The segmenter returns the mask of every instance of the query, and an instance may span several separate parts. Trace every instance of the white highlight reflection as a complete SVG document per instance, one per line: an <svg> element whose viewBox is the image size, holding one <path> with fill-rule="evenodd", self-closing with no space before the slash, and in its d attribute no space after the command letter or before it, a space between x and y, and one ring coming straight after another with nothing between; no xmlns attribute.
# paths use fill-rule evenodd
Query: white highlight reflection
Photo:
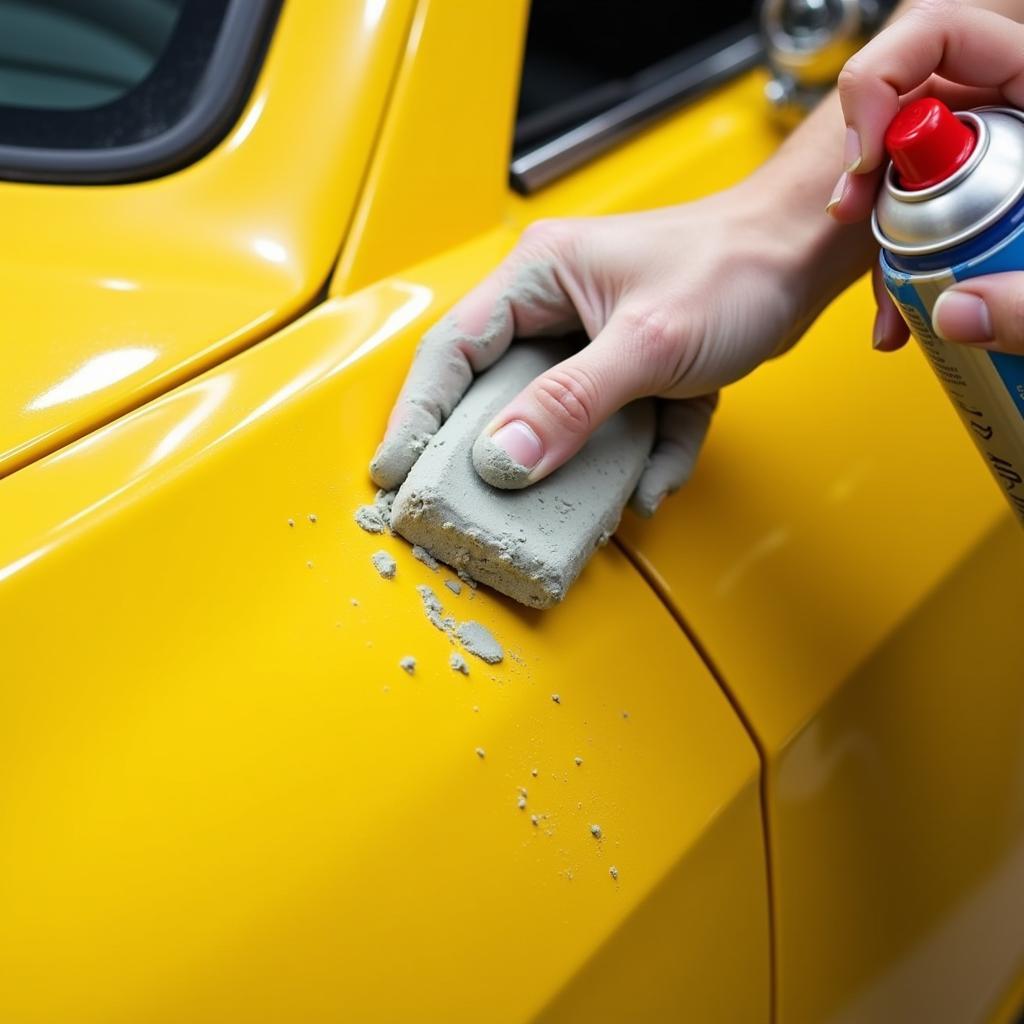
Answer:
<svg viewBox="0 0 1024 1024"><path fill-rule="evenodd" d="M88 360L66 378L32 400L26 408L30 410L39 410L49 408L102 390L130 376L149 364L158 356L158 350L153 348L131 347L105 352Z"/></svg>
<svg viewBox="0 0 1024 1024"><path fill-rule="evenodd" d="M53 547L53 543L49 543L44 545L24 556L12 562L5 566L0 566L0 581L1 583L36 561L49 551Z"/></svg>
<svg viewBox="0 0 1024 1024"><path fill-rule="evenodd" d="M252 243L253 250L259 255L270 262L281 264L287 261L288 255L287 249L280 243L271 239L263 238L255 238Z"/></svg>
<svg viewBox="0 0 1024 1024"><path fill-rule="evenodd" d="M227 146L228 150L233 150L241 146L251 133L261 116L266 102L266 93L262 93L257 99L240 123L238 127L229 140Z"/></svg>
<svg viewBox="0 0 1024 1024"><path fill-rule="evenodd" d="M364 26L369 29L374 28L379 22L384 12L387 0L366 0L363 17Z"/></svg>
<svg viewBox="0 0 1024 1024"><path fill-rule="evenodd" d="M217 410L231 389L232 383L230 375L224 374L193 385L189 389L189 393L200 396L194 409L182 418L169 430L155 447L144 463L143 468L148 468L158 463L169 456Z"/></svg>
<svg viewBox="0 0 1024 1024"><path fill-rule="evenodd" d="M126 292L138 290L140 286L138 282L125 279L115 278L101 278L98 283L103 287L110 290Z"/></svg>

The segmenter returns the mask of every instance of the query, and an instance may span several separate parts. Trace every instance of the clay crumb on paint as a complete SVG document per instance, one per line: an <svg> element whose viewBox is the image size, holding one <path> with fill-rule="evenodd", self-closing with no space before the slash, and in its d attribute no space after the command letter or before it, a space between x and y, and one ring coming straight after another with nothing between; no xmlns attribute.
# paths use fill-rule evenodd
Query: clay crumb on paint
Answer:
<svg viewBox="0 0 1024 1024"><path fill-rule="evenodd" d="M474 750L479 759L484 759L486 756L486 752L483 747L478 747Z"/></svg>
<svg viewBox="0 0 1024 1024"><path fill-rule="evenodd" d="M312 569L314 564L312 560L306 562L306 564L307 568Z"/></svg>
<svg viewBox="0 0 1024 1024"><path fill-rule="evenodd" d="M479 706L475 705L471 708L474 713L478 713L480 709L479 710Z"/></svg>
<svg viewBox="0 0 1024 1024"><path fill-rule="evenodd" d="M590 832L593 837L597 839L602 839L602 831L601 827L597 824L590 824Z"/></svg>
<svg viewBox="0 0 1024 1024"><path fill-rule="evenodd" d="M584 760L579 756L574 757L574 762L577 767L582 766Z"/></svg>
<svg viewBox="0 0 1024 1024"><path fill-rule="evenodd" d="M609 869L609 873L611 877L614 881L617 881L619 877L619 872L616 866L612 865Z"/></svg>
<svg viewBox="0 0 1024 1024"><path fill-rule="evenodd" d="M307 518L310 523L315 525L318 521L318 518L316 514L310 513Z"/></svg>
<svg viewBox="0 0 1024 1024"><path fill-rule="evenodd" d="M531 770L531 776L535 778L538 777L539 772L538 769L534 768L532 769Z"/></svg>
<svg viewBox="0 0 1024 1024"><path fill-rule="evenodd" d="M622 712L622 717L624 720L628 720L630 718L630 714L627 710Z"/></svg>
<svg viewBox="0 0 1024 1024"><path fill-rule="evenodd" d="M469 676L469 667L464 657L455 651L450 655L449 664L454 671Z"/></svg>
<svg viewBox="0 0 1024 1024"><path fill-rule="evenodd" d="M392 580L396 576L397 564L394 558L385 551L379 550L371 556L372 563L381 577L387 580Z"/></svg>
<svg viewBox="0 0 1024 1024"><path fill-rule="evenodd" d="M412 546L412 556L433 571L438 571L439 567L439 563L426 549L419 545Z"/></svg>
<svg viewBox="0 0 1024 1024"><path fill-rule="evenodd" d="M551 695L551 700L556 704L560 704L561 700L560 695L556 693Z"/></svg>
<svg viewBox="0 0 1024 1024"><path fill-rule="evenodd" d="M421 583L416 588L422 600L424 611L429 621L438 629L443 632L449 632L455 627L455 619L443 615L444 610L440 600L432 588Z"/></svg>
<svg viewBox="0 0 1024 1024"><path fill-rule="evenodd" d="M390 532L391 507L394 501L395 492L379 490L373 503L361 505L354 513L355 522L365 531L374 534Z"/></svg>
<svg viewBox="0 0 1024 1024"><path fill-rule="evenodd" d="M530 816L531 823L534 827L538 827L540 819L538 815L534 814Z"/></svg>
<svg viewBox="0 0 1024 1024"><path fill-rule="evenodd" d="M467 651L491 665L502 662L504 655L504 651L501 645L486 627L476 621L470 620L460 624L455 634Z"/></svg>
<svg viewBox="0 0 1024 1024"><path fill-rule="evenodd" d="M521 810L525 809L527 805L527 799L523 796L519 796L517 800L517 807Z"/></svg>
<svg viewBox="0 0 1024 1024"><path fill-rule="evenodd" d="M359 602L357 598L354 597L350 599L350 603L353 607L357 607L359 606Z"/></svg>
<svg viewBox="0 0 1024 1024"><path fill-rule="evenodd" d="M380 534L385 532L386 525L376 505L368 504L359 507L354 514L355 522L365 531L372 534Z"/></svg>
<svg viewBox="0 0 1024 1024"><path fill-rule="evenodd" d="M289 527L294 527L295 525L295 520L292 518L288 518L287 523Z"/></svg>
<svg viewBox="0 0 1024 1024"><path fill-rule="evenodd" d="M399 665L407 674L412 675L415 673L416 663L416 659L411 656L405 656L400 660Z"/></svg>
<svg viewBox="0 0 1024 1024"><path fill-rule="evenodd" d="M462 586L457 580L447 579L444 582L445 587L457 596L461 594Z"/></svg>

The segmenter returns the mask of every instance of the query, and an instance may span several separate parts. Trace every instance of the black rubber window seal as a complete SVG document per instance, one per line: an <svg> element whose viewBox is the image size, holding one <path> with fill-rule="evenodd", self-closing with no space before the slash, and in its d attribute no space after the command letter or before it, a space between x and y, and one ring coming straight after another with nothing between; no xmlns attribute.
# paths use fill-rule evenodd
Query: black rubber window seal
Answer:
<svg viewBox="0 0 1024 1024"><path fill-rule="evenodd" d="M0 179L65 184L115 184L150 179L181 169L210 151L237 121L253 87L276 23L283 0L203 0L195 15L209 24L212 8L219 6L219 30L197 38L185 19L148 76L126 94L106 106L85 111L36 111L0 106ZM160 113L160 102L172 89L167 79L186 73L198 64L202 67L187 86L181 110L169 121ZM137 122L141 138L106 145L108 139L130 134ZM44 133L53 140L47 145L35 145L22 141ZM79 132L76 120L87 129Z"/></svg>

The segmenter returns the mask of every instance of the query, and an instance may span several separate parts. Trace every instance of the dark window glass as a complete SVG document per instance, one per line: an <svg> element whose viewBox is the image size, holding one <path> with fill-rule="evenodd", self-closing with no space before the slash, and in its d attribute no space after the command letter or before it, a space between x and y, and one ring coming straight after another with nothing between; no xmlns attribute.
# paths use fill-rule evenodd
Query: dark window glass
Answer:
<svg viewBox="0 0 1024 1024"><path fill-rule="evenodd" d="M258 67L279 0L0 0L0 175L56 181L125 180L164 172L200 155L226 131L241 108Z"/></svg>
<svg viewBox="0 0 1024 1024"><path fill-rule="evenodd" d="M516 157L545 144L593 118L628 103L638 111L637 97L670 83L662 92L668 97L674 82L680 82L679 95L692 94L699 83L686 83L687 70L707 68L709 78L722 73L729 63L715 62L714 55L727 50L741 39L751 44L733 48L733 53L751 55L734 60L737 69L757 58L753 0L720 0L714 3L667 3L663 0L536 0L532 3L522 74L514 147ZM669 98L651 104L659 113L672 106ZM628 122L635 127L644 119L637 114Z"/></svg>
<svg viewBox="0 0 1024 1024"><path fill-rule="evenodd" d="M152 71L178 23L185 0L135 0L131 3L77 2L54 0L0 0L0 106L53 110L75 110L96 107L119 99Z"/></svg>

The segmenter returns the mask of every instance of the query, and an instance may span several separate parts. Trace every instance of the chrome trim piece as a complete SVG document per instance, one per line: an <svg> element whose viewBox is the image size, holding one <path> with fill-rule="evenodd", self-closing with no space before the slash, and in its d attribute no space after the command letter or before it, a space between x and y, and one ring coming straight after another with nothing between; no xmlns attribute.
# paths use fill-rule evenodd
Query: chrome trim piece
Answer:
<svg viewBox="0 0 1024 1024"><path fill-rule="evenodd" d="M510 174L513 188L527 195L535 192L633 135L661 115L760 62L763 56L763 43L755 30L707 57L657 82L552 140L516 156L512 161Z"/></svg>

